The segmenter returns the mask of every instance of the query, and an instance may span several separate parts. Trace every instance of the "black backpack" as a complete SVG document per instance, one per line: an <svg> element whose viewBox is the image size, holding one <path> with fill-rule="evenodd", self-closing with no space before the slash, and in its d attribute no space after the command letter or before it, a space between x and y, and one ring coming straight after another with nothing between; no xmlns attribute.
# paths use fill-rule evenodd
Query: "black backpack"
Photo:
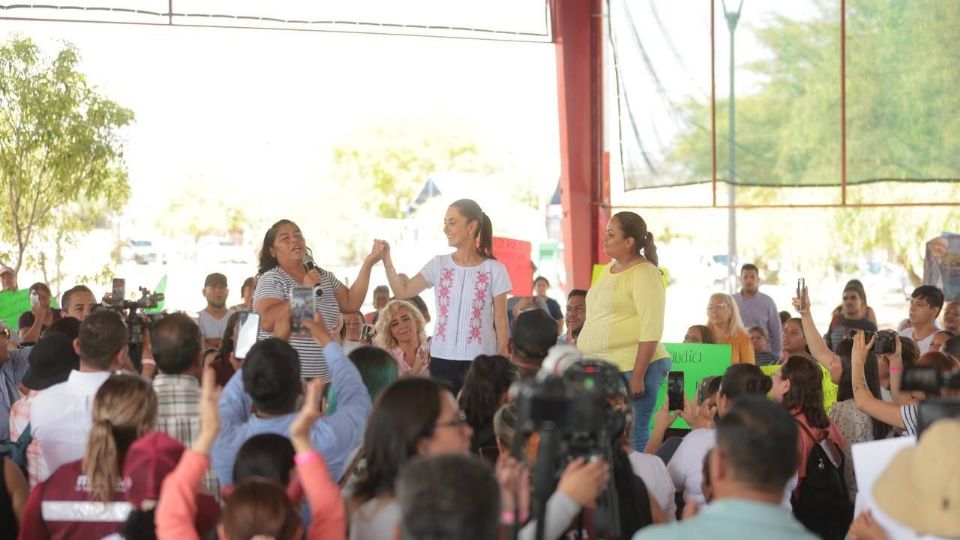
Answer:
<svg viewBox="0 0 960 540"><path fill-rule="evenodd" d="M839 447L828 439L818 443L808 428L798 421L799 426L815 443L808 457L806 471L806 476L792 500L793 514L806 528L825 540L844 539L853 518L854 507L849 498L849 494L844 478L844 456Z"/></svg>

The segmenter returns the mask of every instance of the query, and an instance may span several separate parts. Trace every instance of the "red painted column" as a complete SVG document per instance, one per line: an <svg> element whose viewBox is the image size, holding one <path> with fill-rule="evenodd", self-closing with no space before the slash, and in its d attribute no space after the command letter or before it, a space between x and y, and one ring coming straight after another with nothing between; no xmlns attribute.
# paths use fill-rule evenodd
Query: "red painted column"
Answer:
<svg viewBox="0 0 960 540"><path fill-rule="evenodd" d="M602 0L552 0L553 32L557 54L557 63L562 204L564 209L563 232L567 288L587 288L591 285L592 265L603 258L600 239L605 227L609 212L603 205L609 205L609 174L604 174L602 126Z"/></svg>

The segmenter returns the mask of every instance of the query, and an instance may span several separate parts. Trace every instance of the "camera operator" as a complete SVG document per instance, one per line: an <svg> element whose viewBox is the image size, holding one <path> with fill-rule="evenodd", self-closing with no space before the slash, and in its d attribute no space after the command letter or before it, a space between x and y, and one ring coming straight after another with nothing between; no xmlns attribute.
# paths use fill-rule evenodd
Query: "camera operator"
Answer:
<svg viewBox="0 0 960 540"><path fill-rule="evenodd" d="M553 503L547 501L556 486L557 472L567 463L581 459L588 463L603 461L609 465L611 480L596 501L596 509L584 513L574 526L574 531L581 534L585 529L589 538L603 537L630 538L635 532L648 525L665 521L663 509L654 499L643 480L637 476L621 442L626 430L626 410L630 405L626 381L616 365L597 360L581 360L576 350L569 347L557 347L552 350L536 379L525 382L518 389L516 400L519 427L513 435L514 440L523 441L528 434L535 434L536 462L532 467L534 471L534 489L537 494L537 520L543 519L545 527L553 526L553 518L546 514ZM514 455L522 454L522 449L514 446Z"/></svg>
<svg viewBox="0 0 960 540"><path fill-rule="evenodd" d="M868 354L873 348L876 342L876 335L867 341L864 333L860 331L855 335L852 356L852 378L854 398L858 409L868 414L872 417L891 426L905 430L908 435L918 435L918 403L910 403L899 405L888 403L874 397L870 391L866 381L864 368ZM896 396L900 391L903 363L898 355L890 355L891 389ZM944 374L952 372L958 368L957 360L941 355L945 358L949 358L949 363L940 362L939 369ZM949 397L960 397L960 391L953 389L945 389L937 392ZM921 400L932 396L930 392L926 392L921 395L911 394L913 398ZM921 365L922 356L917 363Z"/></svg>

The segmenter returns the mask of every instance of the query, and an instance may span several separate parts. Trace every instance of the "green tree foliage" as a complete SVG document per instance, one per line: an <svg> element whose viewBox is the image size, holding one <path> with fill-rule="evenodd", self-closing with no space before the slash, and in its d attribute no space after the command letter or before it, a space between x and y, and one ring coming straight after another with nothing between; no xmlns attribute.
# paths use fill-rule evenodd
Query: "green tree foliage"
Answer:
<svg viewBox="0 0 960 540"><path fill-rule="evenodd" d="M848 201L853 203L950 202L960 200L960 153L956 150L960 135L960 92L960 49L951 37L960 25L960 2L939 0L847 0L847 97ZM770 54L765 60L737 66L738 72L751 71L764 83L753 93L739 92L736 99L737 184L756 186L837 186L841 183L840 22L838 1L817 1L817 13L802 21L778 16L768 21L750 21L749 28ZM826 257L838 262L875 253L903 266L914 282L919 282L925 241L943 231L958 230L960 213L950 208L911 208L898 211L887 208L851 208L831 212L833 248L806 254L808 258ZM695 128L679 139L668 159L695 178L709 178L712 172L710 137L703 137L703 128L710 125L710 103L689 102L685 111ZM840 202L839 189L807 187L801 190L737 189L738 203L789 203ZM721 181L727 177L727 100L717 100L717 174ZM924 181L928 183L894 184L882 181ZM768 243L763 250L769 254L780 249ZM822 214L811 211L807 211L812 219L824 219ZM931 185L932 180L948 180L954 183ZM718 43L728 38L725 32L718 32Z"/></svg>
<svg viewBox="0 0 960 540"><path fill-rule="evenodd" d="M960 24L960 2L937 0L851 0L847 2L847 105L848 183L881 180L960 179L960 155L954 142L960 137L960 117L954 114L960 104L956 89L960 84L960 50L950 37ZM767 26L755 29L756 39L771 52L769 58L737 67L738 72L751 71L765 82L757 92L749 94L739 91L736 100L737 183L743 185L839 185L841 181L841 135L839 2L822 1L817 15L802 21L777 16ZM711 177L711 141L701 133L710 123L710 103L688 102L687 114L696 127L679 140L669 158L697 178ZM718 177L727 180L727 100L717 100ZM728 37L719 33L718 41Z"/></svg>
<svg viewBox="0 0 960 540"><path fill-rule="evenodd" d="M211 190L212 180L206 179L190 178L176 184L176 188L171 190L175 195L166 211L156 221L157 227L167 235L173 237L187 235L195 241L206 235L240 237L255 222L244 208L245 202L241 196L230 191L226 184L219 189Z"/></svg>
<svg viewBox="0 0 960 540"><path fill-rule="evenodd" d="M437 125L414 121L403 121L374 125L357 133L333 149L336 174L346 187L353 191L365 209L383 218L399 218L404 216L410 204L429 176L436 172L469 172L492 173L500 168L496 161L482 154L473 138L468 135L469 131L455 124Z"/></svg>
<svg viewBox="0 0 960 540"><path fill-rule="evenodd" d="M16 246L15 268L19 270L28 252L39 238L61 242L69 241L77 234L91 230L107 213L119 211L130 197L123 157L123 147L120 130L134 120L132 112L101 96L78 69L79 55L73 46L67 45L51 58L45 56L37 45L27 38L16 38L0 46L0 194L0 240ZM40 261L50 257L37 255Z"/></svg>

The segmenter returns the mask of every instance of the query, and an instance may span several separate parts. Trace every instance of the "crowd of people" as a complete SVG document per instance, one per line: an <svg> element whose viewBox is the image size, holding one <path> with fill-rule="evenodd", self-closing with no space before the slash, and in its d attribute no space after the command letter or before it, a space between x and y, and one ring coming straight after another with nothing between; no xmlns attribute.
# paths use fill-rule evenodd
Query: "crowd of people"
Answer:
<svg viewBox="0 0 960 540"><path fill-rule="evenodd" d="M89 288L80 284L62 293L59 309L50 308L52 292L44 282L31 285L32 309L20 316L16 333L0 340L0 538L78 538L364 539L621 538L855 538L960 538L960 420L937 417L960 393L960 307L935 286L918 286L899 329L879 331L862 283L852 279L843 289L840 305L818 330L806 287L799 288L790 314L761 291L760 268L744 264L738 294L711 294L702 320L688 329L684 342L729 346L730 366L702 380L680 408L656 403L674 363L663 343L666 291L653 234L639 215L625 211L611 217L602 243L608 262L588 289L571 289L564 305L547 296L549 281L536 277L532 297L512 297L509 273L492 252L493 223L473 200L458 200L447 209L442 226L452 252L431 258L411 277L395 268L390 243L376 239L350 287L314 262L303 233L294 221L280 220L265 232L256 276L242 283L242 304L227 308L227 277L210 273L202 287L206 305L196 318L173 312L148 321L138 356L129 355L132 336L120 309L102 308ZM852 444L915 436L869 483L857 478ZM603 410L602 425L572 421L571 402ZM582 376L575 391L548 392L572 362ZM372 290L373 312L362 313L374 266L382 264L389 282ZM238 347L248 313L259 320L255 345ZM301 318L292 298L305 288L314 308ZM4 290L17 290L14 272L0 269ZM431 310L418 295L430 287L437 301ZM681 416L690 430L671 429ZM587 392L594 402L572 401ZM829 386L837 399L824 399Z"/></svg>

